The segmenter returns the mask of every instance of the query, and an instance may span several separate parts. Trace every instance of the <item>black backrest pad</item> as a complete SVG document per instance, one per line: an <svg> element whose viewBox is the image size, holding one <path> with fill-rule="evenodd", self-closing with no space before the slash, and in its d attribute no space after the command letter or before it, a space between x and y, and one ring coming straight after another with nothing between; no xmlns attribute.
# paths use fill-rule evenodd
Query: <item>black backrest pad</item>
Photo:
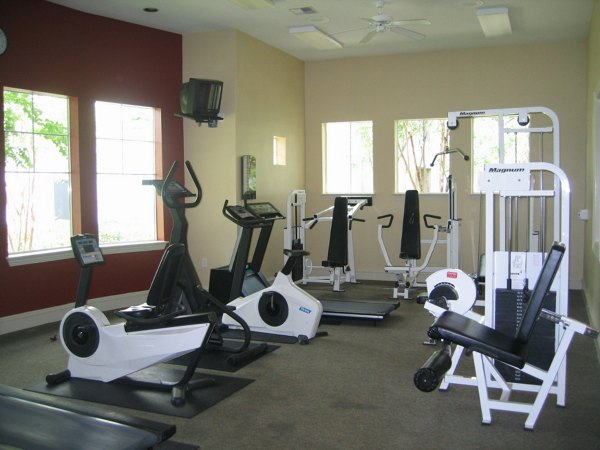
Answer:
<svg viewBox="0 0 600 450"><path fill-rule="evenodd" d="M407 190L405 196L402 236L401 235L400 259L420 259L421 257L419 200L418 190Z"/></svg>
<svg viewBox="0 0 600 450"><path fill-rule="evenodd" d="M185 253L185 246L182 244L172 244L165 250L151 284L146 302L148 305L160 307L161 305L165 305L172 301L174 302L178 299L171 298L176 294L177 281L179 277Z"/></svg>
<svg viewBox="0 0 600 450"><path fill-rule="evenodd" d="M347 265L348 261L347 249L348 229L348 199L345 197L336 197L334 202L328 252L327 261L333 267L337 266L342 267Z"/></svg>
<svg viewBox="0 0 600 450"><path fill-rule="evenodd" d="M516 332L515 337L517 341L524 343L528 341L538 316L541 310L543 301L551 286L558 270L565 251L565 246L555 242L551 248L547 256L529 300L522 320Z"/></svg>

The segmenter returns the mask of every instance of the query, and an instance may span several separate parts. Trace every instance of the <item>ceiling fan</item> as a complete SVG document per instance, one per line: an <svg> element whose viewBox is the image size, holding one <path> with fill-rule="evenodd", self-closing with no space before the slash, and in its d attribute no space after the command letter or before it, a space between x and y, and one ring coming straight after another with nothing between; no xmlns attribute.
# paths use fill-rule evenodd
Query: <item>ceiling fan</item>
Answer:
<svg viewBox="0 0 600 450"><path fill-rule="evenodd" d="M408 19L395 21L392 17L383 13L383 8L386 2L385 0L378 0L374 2L378 10L378 14L371 17L361 19L368 22L368 28L370 31L363 37L359 43L362 44L366 43L372 40L378 33L382 33L387 31L391 31L406 37L417 40L426 37L422 34L403 27L407 25L431 25L430 21L426 19Z"/></svg>

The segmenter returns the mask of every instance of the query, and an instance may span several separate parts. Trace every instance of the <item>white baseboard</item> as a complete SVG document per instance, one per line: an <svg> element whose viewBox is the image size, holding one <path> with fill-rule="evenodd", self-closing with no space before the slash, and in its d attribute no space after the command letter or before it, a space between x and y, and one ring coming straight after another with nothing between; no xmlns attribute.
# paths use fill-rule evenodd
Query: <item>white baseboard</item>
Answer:
<svg viewBox="0 0 600 450"><path fill-rule="evenodd" d="M41 325L54 322L59 322L67 311L74 307L72 303L61 305L0 318L0 335L22 330ZM88 304L97 308L103 311L125 308L129 306L143 303L147 296L148 291L139 291L135 292L103 297L89 300Z"/></svg>

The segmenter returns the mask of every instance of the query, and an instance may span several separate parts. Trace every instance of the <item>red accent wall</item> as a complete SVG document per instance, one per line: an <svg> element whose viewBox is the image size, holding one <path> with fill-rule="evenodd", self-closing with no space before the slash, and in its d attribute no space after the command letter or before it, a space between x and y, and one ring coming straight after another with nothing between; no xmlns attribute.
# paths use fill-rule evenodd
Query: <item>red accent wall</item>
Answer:
<svg viewBox="0 0 600 450"><path fill-rule="evenodd" d="M179 35L84 13L40 0L26 0L12 1L0 0L0 26L8 36L9 44L7 52L0 56L0 85L77 97L79 108L79 137L82 184L82 231L97 233L95 182L85 183L86 179L95 181L95 152L94 101L101 100L162 108L163 166L167 171L174 159L183 160L183 119L173 116L179 109L178 93L182 80L182 39ZM4 151L0 155L0 262L0 317L64 304L74 299L79 273L78 263L72 260L9 267L7 261L7 233L5 216ZM107 264L96 271L91 292L93 298L148 289L162 252L142 252L107 256ZM4 149L4 135L0 132L0 147ZM166 227L170 228L170 220L165 217ZM4 119L0 101L0 120Z"/></svg>

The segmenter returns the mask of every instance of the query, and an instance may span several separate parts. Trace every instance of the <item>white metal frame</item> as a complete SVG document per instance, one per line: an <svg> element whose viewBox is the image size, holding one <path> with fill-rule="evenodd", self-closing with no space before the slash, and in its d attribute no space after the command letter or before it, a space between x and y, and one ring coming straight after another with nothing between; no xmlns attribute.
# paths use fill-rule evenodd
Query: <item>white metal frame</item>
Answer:
<svg viewBox="0 0 600 450"><path fill-rule="evenodd" d="M463 347L457 346L452 356L452 364L440 385L440 390L447 390L451 384L478 386L483 423L491 423L491 410L501 410L528 414L524 427L532 430L548 394L555 394L557 405L562 406L566 405L566 353L575 332L591 336L597 336L597 331L582 323L568 317L569 230L570 192L569 182L565 173L553 164L540 162L525 164L504 164L488 165L480 179L481 188L486 198L486 254L507 250L504 234L500 233L498 245L495 245L495 216L497 204L496 200L508 197L545 197L554 199L554 209L558 226L554 228L554 240L566 243L566 250L552 288L556 291L556 312L544 311L541 316L557 324L555 339L555 355L548 370L527 364L520 370L542 381L541 385L506 382L493 364L493 359L474 351L475 377L467 377L455 374L464 351ZM499 268L495 267L495 258L490 258L486 261L485 316L480 315L470 310L465 315L490 327L494 327L496 282L494 275ZM559 187L559 191L539 189L532 189L534 175L540 176L541 171L549 173L556 179L554 185ZM519 391L535 393L534 403L526 403L510 401L510 394L514 391ZM490 399L488 388L499 388L502 392L499 399ZM443 310L427 304L426 308L437 317ZM504 223L504 217L500 217L500 225ZM500 207L500 216L506 212Z"/></svg>
<svg viewBox="0 0 600 450"><path fill-rule="evenodd" d="M473 350L472 355L475 367L476 376L473 384L477 385L478 389L483 424L491 423L491 410L497 410L528 414L523 427L529 430L533 429L549 393L556 393L559 399L563 388L563 403L557 402L560 406L564 406L564 387L557 387L557 379L560 386L561 373L566 366L566 355L575 333L589 336L595 339L598 335L598 331L581 322L563 315L543 309L540 317L553 322L557 325L557 330L561 330L555 353L549 368L545 370L527 363L520 370L542 381L541 385L535 385L535 389L526 389L536 394L533 402L528 403L524 402L510 401L511 391L525 390L519 388L521 384L506 382L494 365L494 359ZM491 399L489 393L488 387L496 387L501 389L501 393L498 399Z"/></svg>
<svg viewBox="0 0 600 450"><path fill-rule="evenodd" d="M367 199L362 199L348 206L349 227L348 231L347 246L348 263L347 267L338 267L332 268L319 265L313 265L312 261L308 255L303 257L303 277L301 281L304 285L310 282L317 283L327 283L333 286L333 291L341 291L341 286L344 282L357 283L353 237L351 224L354 216L365 206L369 203ZM302 190L294 190L288 195L287 206L287 226L284 231L284 248L291 249L294 237L299 238L305 249L307 248L306 237L306 231L312 228L319 222L332 222L333 205L309 217L306 216L306 192ZM311 275L314 269L328 270L328 275ZM292 223L295 217L297 223ZM287 255L283 261L287 261ZM298 210L300 216L298 220Z"/></svg>
<svg viewBox="0 0 600 450"><path fill-rule="evenodd" d="M383 232L384 224L378 223L378 241L385 261L385 265L384 269L386 273L394 274L397 278L393 293L393 298L398 299L401 295L404 299L408 299L409 289L417 287L425 287L426 283L418 281L419 274L427 268L429 264L432 255L438 242L438 237L440 229L440 225L434 225L433 237L429 242L429 247L426 255L421 265L417 265L417 259L408 259L405 266L395 266L392 264L383 239ZM401 287L404 289L400 292Z"/></svg>
<svg viewBox="0 0 600 450"><path fill-rule="evenodd" d="M566 353L575 332L597 338L598 332L584 324L568 317L568 293L570 218L570 186L567 176L560 168L560 138L558 118L554 112L545 107L530 107L452 112L448 113L448 127L455 128L458 124L458 118L497 115L499 119L499 136L500 162L504 159L504 134L510 132L553 133L553 164L542 162L523 164L506 164L488 165L480 179L480 187L486 198L486 211L485 216L486 230L485 255L507 251L506 232L506 198L548 198L554 200L553 239L566 244L566 251L552 289L556 291L556 312L543 310L541 317L556 322L555 355L548 370L543 370L528 363L519 370L543 381L541 386L523 383L507 383L494 367L493 359L473 351L476 377L467 377L455 374L463 352L463 347L457 346L452 356L452 364L440 385L440 390L446 390L452 384L478 386L483 423L491 423L491 410L502 410L528 414L524 427L531 430L549 393L556 395L557 406L566 405ZM493 326L495 314L495 293L496 289L495 274L500 268L495 267L495 258L486 258L484 316L469 310L465 315L488 326ZM504 127L503 115L518 115L519 124L527 124L530 113L543 113L551 119L553 126L541 128L508 129ZM512 391L522 391L536 393L535 401L531 404L511 402L509 398ZM554 183L553 189L545 189L541 180L543 173L551 173ZM499 388L503 391L498 400L489 399L488 388ZM498 241L496 246L495 213L499 211ZM427 307L436 316L441 313L441 308ZM531 176L539 176L537 190ZM533 213L530 208L529 216L531 222Z"/></svg>
<svg viewBox="0 0 600 450"><path fill-rule="evenodd" d="M534 133L538 132L545 133L551 132L553 135L553 163L558 166L560 165L560 134L558 117L555 112L548 108L544 107L519 107L517 108L490 109L478 110L458 111L448 112L448 128L455 129L458 125L458 119L468 117L498 116L499 149L500 162L504 162L504 137L507 132L521 132ZM552 123L551 127L515 129L505 128L503 117L511 115L518 115L518 123L527 124L529 121L529 115L533 113L540 113L549 117Z"/></svg>
<svg viewBox="0 0 600 450"><path fill-rule="evenodd" d="M384 272L396 275L396 283L393 292L393 298L397 299L401 296L408 300L409 288L426 287L428 283L417 280L420 274L434 272L444 268L428 266L437 244L446 244L446 268L460 268L460 235L461 220L458 216L456 193L456 186L455 182L449 182L451 187L448 193L448 219L447 226L433 225L433 235L431 239L421 240L421 244L430 244L427 253L421 264L417 266L417 260L408 258L404 266L396 266L392 264L383 237L383 231L385 227L383 223L378 223L378 240L385 263ZM439 239L439 232L446 233L446 239Z"/></svg>

